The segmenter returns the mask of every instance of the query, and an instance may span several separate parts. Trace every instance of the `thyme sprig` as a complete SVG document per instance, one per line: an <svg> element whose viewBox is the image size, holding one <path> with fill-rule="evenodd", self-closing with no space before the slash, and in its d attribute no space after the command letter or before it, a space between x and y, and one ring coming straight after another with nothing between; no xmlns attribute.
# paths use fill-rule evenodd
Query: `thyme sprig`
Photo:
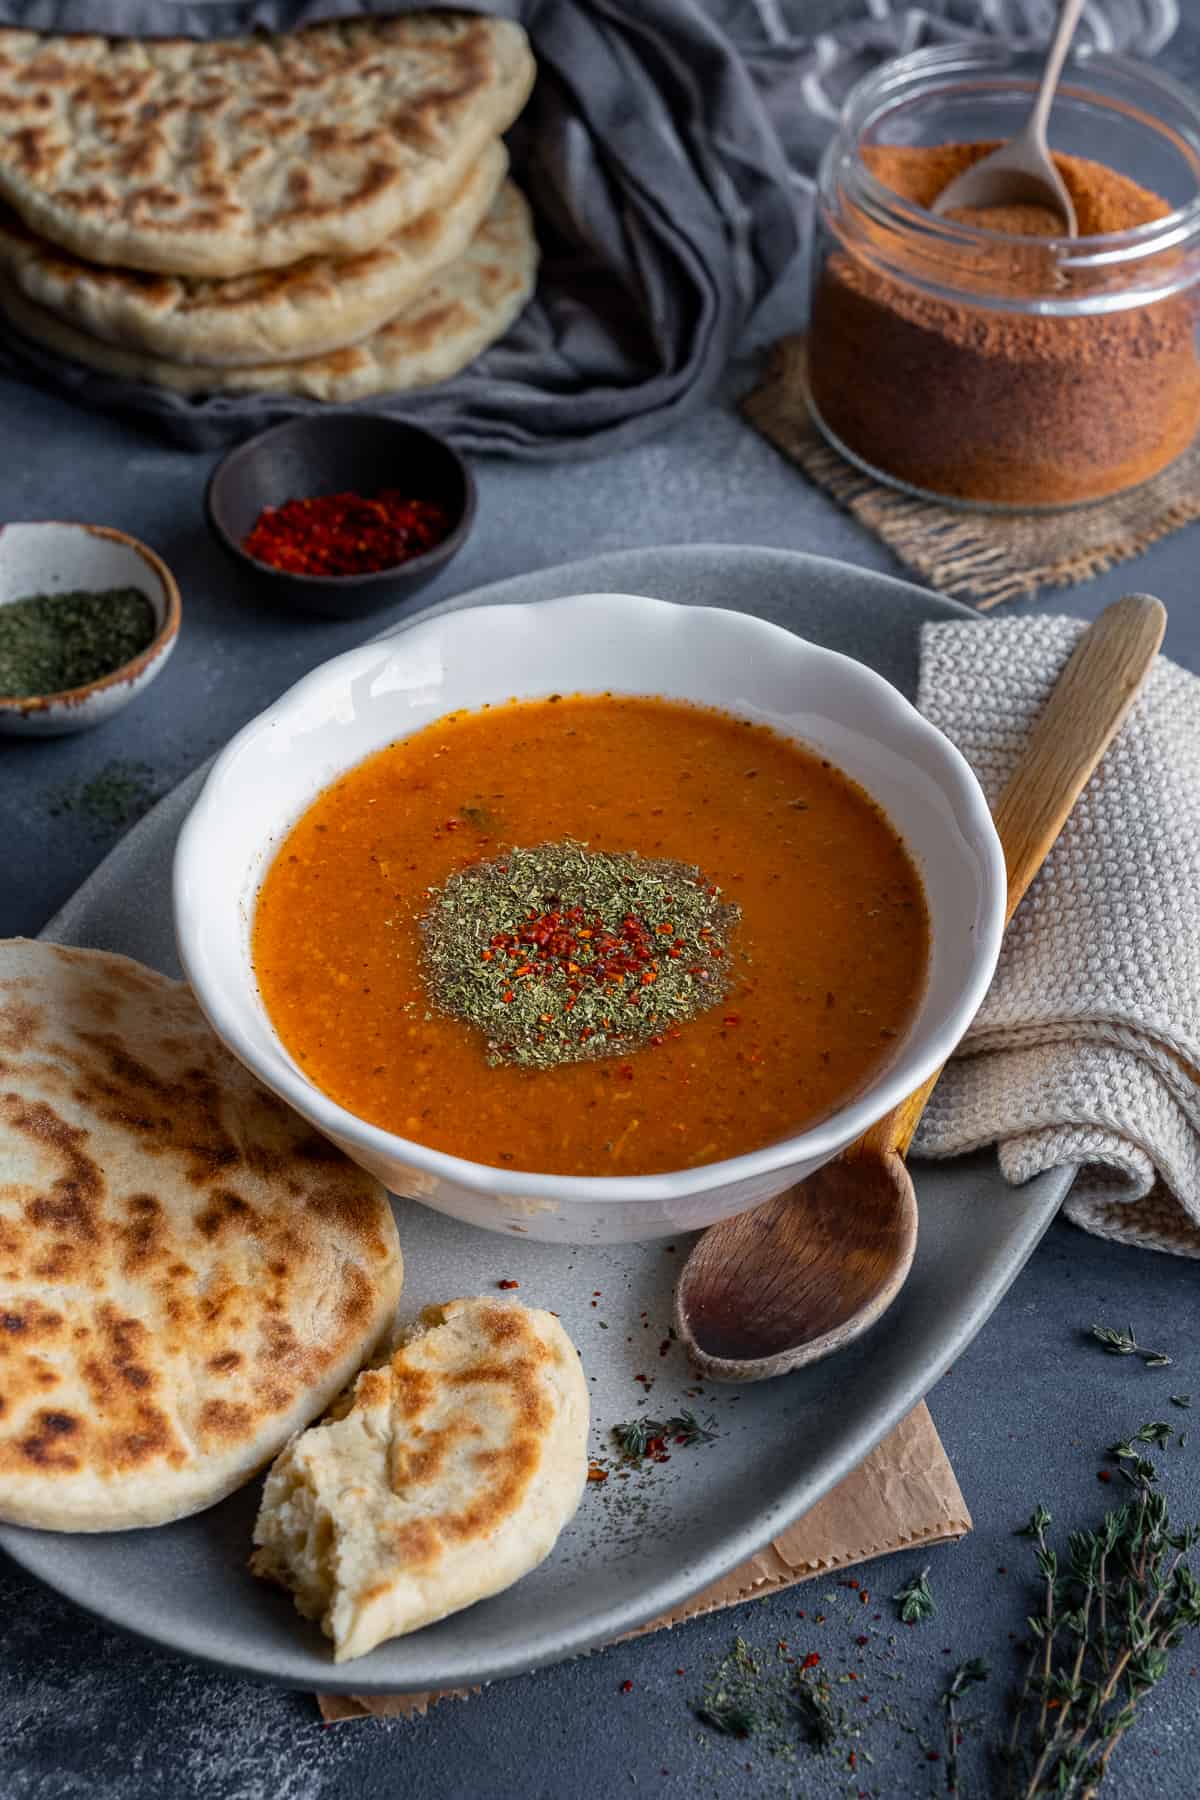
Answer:
<svg viewBox="0 0 1200 1800"><path fill-rule="evenodd" d="M965 1729L974 1722L961 1715L959 1701L970 1688L987 1680L990 1675L990 1665L982 1658L972 1658L960 1664L954 1671L942 1699L946 1717L946 1788L949 1793L957 1793L959 1788L959 1752Z"/></svg>
<svg viewBox="0 0 1200 1800"><path fill-rule="evenodd" d="M1101 1343L1107 1353L1114 1355L1138 1355L1147 1367L1162 1367L1171 1366L1172 1358L1164 1352L1150 1350L1137 1342L1132 1323L1125 1332L1093 1322L1090 1328L1090 1336Z"/></svg>
<svg viewBox="0 0 1200 1800"><path fill-rule="evenodd" d="M1169 1652L1186 1632L1200 1625L1200 1586L1184 1558L1200 1539L1200 1526L1173 1530L1164 1496L1155 1488L1156 1471L1135 1445L1162 1442L1160 1422L1153 1422L1113 1449L1135 1491L1125 1504L1107 1513L1097 1529L1069 1534L1065 1569L1047 1537L1052 1515L1039 1505L1022 1531L1032 1539L1042 1590L1041 1607L1027 1622L1034 1645L1015 1708L1007 1755L1011 1800L1090 1800L1104 1778L1113 1750L1135 1721L1138 1706L1166 1672Z"/></svg>
<svg viewBox="0 0 1200 1800"><path fill-rule="evenodd" d="M898 1604L901 1621L907 1624L919 1622L932 1617L936 1611L935 1601L928 1582L929 1569L928 1565L893 1594L892 1598Z"/></svg>
<svg viewBox="0 0 1200 1800"><path fill-rule="evenodd" d="M686 1411L662 1421L641 1415L612 1427L612 1434L624 1459L637 1462L654 1453L656 1445L665 1448L669 1442L685 1447L714 1441L718 1433L709 1426L702 1425L691 1411Z"/></svg>

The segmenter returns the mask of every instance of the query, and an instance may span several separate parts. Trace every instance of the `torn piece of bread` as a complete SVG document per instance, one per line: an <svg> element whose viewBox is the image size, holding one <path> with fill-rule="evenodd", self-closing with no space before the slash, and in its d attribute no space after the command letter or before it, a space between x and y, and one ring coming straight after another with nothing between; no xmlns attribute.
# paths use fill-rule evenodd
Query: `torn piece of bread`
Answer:
<svg viewBox="0 0 1200 1800"><path fill-rule="evenodd" d="M506 1588L543 1561L580 1502L587 1471L588 1394L577 1351L553 1314L479 1296L425 1310L422 1330L399 1348L387 1364L359 1375L349 1407L335 1406L330 1419L292 1439L269 1472L254 1534L253 1573L289 1588L302 1615L319 1620L339 1663L364 1654L386 1639L408 1633Z"/></svg>

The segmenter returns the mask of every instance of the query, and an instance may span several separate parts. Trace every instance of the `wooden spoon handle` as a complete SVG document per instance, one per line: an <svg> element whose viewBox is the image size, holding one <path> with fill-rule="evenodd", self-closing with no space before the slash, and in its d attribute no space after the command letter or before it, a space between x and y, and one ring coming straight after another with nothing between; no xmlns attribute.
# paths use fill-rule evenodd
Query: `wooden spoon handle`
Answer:
<svg viewBox="0 0 1200 1800"><path fill-rule="evenodd" d="M1008 882L1007 923L1054 844L1078 798L1131 709L1162 642L1167 618L1163 603L1148 595L1134 594L1111 604L1080 638L1031 733L1017 764L994 809L994 821L1005 854Z"/></svg>
<svg viewBox="0 0 1200 1800"><path fill-rule="evenodd" d="M1007 924L1051 849L1081 793L1130 710L1161 646L1167 611L1158 599L1137 593L1110 605L1080 638L1033 729L994 810L994 820L1005 856L1008 882L1006 917ZM940 1068L922 1087L898 1105L843 1154L848 1156L907 1150L940 1073Z"/></svg>

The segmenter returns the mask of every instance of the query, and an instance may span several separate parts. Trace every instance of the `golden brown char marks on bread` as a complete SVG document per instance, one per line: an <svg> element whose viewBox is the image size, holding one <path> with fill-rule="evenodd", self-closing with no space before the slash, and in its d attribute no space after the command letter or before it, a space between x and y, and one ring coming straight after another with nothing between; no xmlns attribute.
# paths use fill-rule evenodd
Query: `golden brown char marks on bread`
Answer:
<svg viewBox="0 0 1200 1800"><path fill-rule="evenodd" d="M511 125L531 90L535 67L523 30L511 21L437 12L322 24L297 33L232 40L127 40L0 30L0 191L33 231L90 261L171 274L228 276L292 263L316 254L353 255L373 247L453 195L490 140Z"/></svg>
<svg viewBox="0 0 1200 1800"><path fill-rule="evenodd" d="M0 207L0 272L24 299L93 339L142 355L222 369L310 357L360 341L414 301L442 269L462 255L493 203L507 168L507 154L499 140L489 145L452 197L368 252L342 259L319 255L290 266L220 280L160 275L94 265L61 251L31 232L12 211Z"/></svg>
<svg viewBox="0 0 1200 1800"><path fill-rule="evenodd" d="M484 1298L456 1300L426 1313L427 1328L402 1345L386 1367L361 1374L350 1406L291 1442L269 1473L255 1534L254 1571L289 1588L301 1613L320 1621L341 1662L502 1590L542 1561L578 1505L585 1481L588 1396L577 1353L553 1314Z"/></svg>
<svg viewBox="0 0 1200 1800"><path fill-rule="evenodd" d="M187 989L119 957L16 940L0 944L0 1518L57 1529L100 1530L164 1522L211 1504L245 1480L332 1397L388 1328L400 1286L402 1262L384 1190L253 1080L213 1037Z"/></svg>
<svg viewBox="0 0 1200 1800"><path fill-rule="evenodd" d="M416 300L361 342L314 357L233 369L171 362L95 340L29 300L10 280L0 281L0 310L24 336L93 369L187 394L244 391L294 394L321 401L347 403L376 395L428 386L455 374L503 334L525 307L536 283L537 247L528 206L516 186L505 180L493 206L462 256L439 272Z"/></svg>

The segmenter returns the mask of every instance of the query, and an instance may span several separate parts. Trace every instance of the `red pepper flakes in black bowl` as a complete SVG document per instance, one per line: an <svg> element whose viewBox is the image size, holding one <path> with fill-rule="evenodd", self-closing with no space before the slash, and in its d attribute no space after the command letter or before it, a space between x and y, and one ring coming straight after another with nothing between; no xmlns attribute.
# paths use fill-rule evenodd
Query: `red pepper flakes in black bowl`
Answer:
<svg viewBox="0 0 1200 1800"><path fill-rule="evenodd" d="M464 460L447 441L419 426L368 413L343 412L301 417L265 431L229 452L212 472L205 497L209 525L229 555L256 578L257 595L322 616L357 617L395 603L420 589L446 566L470 533L476 506L475 482Z"/></svg>

